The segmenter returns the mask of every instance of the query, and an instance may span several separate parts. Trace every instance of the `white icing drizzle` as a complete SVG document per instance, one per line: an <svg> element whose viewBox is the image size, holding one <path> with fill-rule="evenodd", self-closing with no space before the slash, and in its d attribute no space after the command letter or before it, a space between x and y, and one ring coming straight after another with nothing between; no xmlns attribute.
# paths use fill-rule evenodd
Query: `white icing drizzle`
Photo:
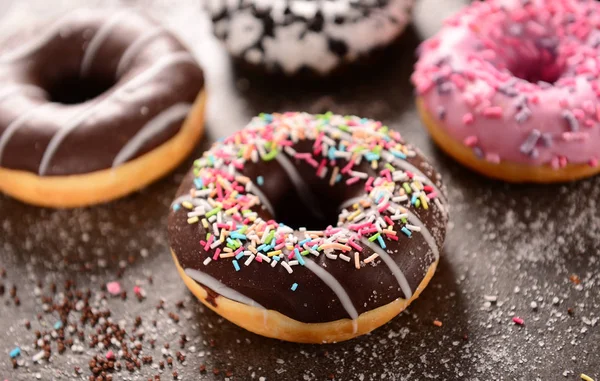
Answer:
<svg viewBox="0 0 600 381"><path fill-rule="evenodd" d="M90 41L85 50L80 69L80 75L82 78L87 76L87 74L99 49L109 36L115 27L121 20L125 16L131 13L129 10L124 10L116 14L108 20L99 28Z"/></svg>
<svg viewBox="0 0 600 381"><path fill-rule="evenodd" d="M132 79L119 89L121 92L125 92L142 84L153 77L159 74L164 69L169 66L180 63L187 62L195 64L196 62L190 52L183 51L179 51L163 57L156 62L155 64L148 69Z"/></svg>
<svg viewBox="0 0 600 381"><path fill-rule="evenodd" d="M176 52L164 57L159 60L151 67L130 80L117 90L99 102L93 103L74 118L67 124L58 130L49 143L43 155L39 170L39 175L42 176L46 173L53 157L63 140L67 137L69 133L75 129L85 120L99 110L99 106L127 92L132 89L144 84L148 80L157 75L165 68L171 65L186 62L194 63L193 57L187 52Z"/></svg>
<svg viewBox="0 0 600 381"><path fill-rule="evenodd" d="M271 215L275 218L274 208L264 193L260 190L258 186L249 179L249 183L251 184L251 188L250 193L252 193L258 197L263 205L267 208ZM236 176L240 176L247 177L245 176L239 172L236 171L234 172Z"/></svg>
<svg viewBox="0 0 600 381"><path fill-rule="evenodd" d="M46 92L42 89L38 87L33 85L23 84L19 84L17 85L10 85L3 88L0 92L0 102L2 102L11 96L15 94L20 92L29 93L36 95L46 96Z"/></svg>
<svg viewBox="0 0 600 381"><path fill-rule="evenodd" d="M422 171L412 164L405 160L394 158L393 163L394 164L400 167L406 171L409 171L417 175L427 179L431 182L426 185L429 185L435 190L438 196L443 202L444 204L447 203L444 194L435 184L434 180L425 175Z"/></svg>
<svg viewBox="0 0 600 381"><path fill-rule="evenodd" d="M374 252L378 254L390 269L397 280L401 288L407 299L412 298L412 291L405 276L395 262L389 255L387 251L364 238L360 241ZM436 258L437 261L440 255L437 243L427 228L418 217L407 208L398 205L394 203L390 203L394 208L403 210L408 216L407 218L412 224L421 228L420 232ZM355 197L347 200L341 204L339 209L345 209L356 203L369 198L362 196L364 197Z"/></svg>
<svg viewBox="0 0 600 381"><path fill-rule="evenodd" d="M405 276L402 271L394 260L387 252L386 250L371 242L368 239L362 238L361 241L364 245L368 247L375 253L377 253L387 266L395 277L407 300L411 298L413 294L412 290Z"/></svg>
<svg viewBox="0 0 600 381"><path fill-rule="evenodd" d="M73 118L69 123L58 130L53 136L43 154L39 169L39 175L41 176L45 175L51 160L59 146L67 135L91 115L91 111L95 111L95 106L102 102L97 102L91 104Z"/></svg>
<svg viewBox="0 0 600 381"><path fill-rule="evenodd" d="M132 60L136 57L140 50L142 48L149 42L153 39L164 33L166 30L162 27L158 28L150 31L141 36L130 45L125 51L121 57L117 66L116 73L117 78L121 76L123 72L130 64Z"/></svg>
<svg viewBox="0 0 600 381"><path fill-rule="evenodd" d="M113 162L113 168L121 165L132 158L140 149L140 148L152 138L163 131L172 124L185 118L192 106L190 103L178 103L164 110L144 125L136 134L133 138L129 140L116 156Z"/></svg>
<svg viewBox="0 0 600 381"><path fill-rule="evenodd" d="M1 90L0 91L0 102L4 101L7 98L21 90L21 86L13 85L9 86L7 86Z"/></svg>
<svg viewBox="0 0 600 381"><path fill-rule="evenodd" d="M68 23L65 22L83 10L79 9L68 13L51 25L43 35L27 44L19 46L19 47L0 56L0 63L10 63L25 58L47 44L51 40L56 37L56 35L60 33L62 28Z"/></svg>
<svg viewBox="0 0 600 381"><path fill-rule="evenodd" d="M323 219L325 218L321 211L311 191L308 187L304 180L295 167L282 151L275 156L275 158L287 174L296 189L298 194L306 206L310 209L312 214Z"/></svg>
<svg viewBox="0 0 600 381"><path fill-rule="evenodd" d="M390 205L396 209L400 209L409 216L406 218L412 223L410 224L420 227L421 229L420 233L422 234L425 240L435 256L436 260L439 259L440 253L437 244L435 240L431 234L428 229L417 216L407 208L394 203L390 201ZM348 207L364 199L369 199L366 197L356 197L350 199L346 201L340 206L340 210ZM369 245L372 249L379 248L377 245ZM368 240L369 244L372 243ZM381 253L378 251L379 255Z"/></svg>
<svg viewBox="0 0 600 381"><path fill-rule="evenodd" d="M358 313L351 300L347 292L337 280L337 279L319 265L312 261L311 259L305 258L305 267L319 278L335 293L344 308L353 321L353 333L357 333L358 326L357 321Z"/></svg>
<svg viewBox="0 0 600 381"><path fill-rule="evenodd" d="M427 228L417 216L407 208L404 208L394 203L390 202L390 205L396 208L402 208L403 212L409 216L407 218L410 223L421 228L420 234L422 235L435 256L436 260L438 260L440 256L439 250L436 241Z"/></svg>
<svg viewBox="0 0 600 381"><path fill-rule="evenodd" d="M234 301L254 307L262 309L266 309L264 307L250 298L228 287L213 277L203 272L193 269L185 269L185 274L197 282L209 288L220 295Z"/></svg>
<svg viewBox="0 0 600 381"><path fill-rule="evenodd" d="M32 108L18 117L10 123L3 133L0 133L0 163L2 162L3 152L6 146L11 138L17 130L23 126L30 118L32 116L39 111L52 105L53 104L44 104Z"/></svg>

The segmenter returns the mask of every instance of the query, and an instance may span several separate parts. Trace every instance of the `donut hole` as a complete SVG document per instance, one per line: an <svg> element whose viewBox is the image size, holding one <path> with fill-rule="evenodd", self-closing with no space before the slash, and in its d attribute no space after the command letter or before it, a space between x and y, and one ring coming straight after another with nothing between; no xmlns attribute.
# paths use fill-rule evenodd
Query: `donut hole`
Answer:
<svg viewBox="0 0 600 381"><path fill-rule="evenodd" d="M340 204L339 200L333 200L321 199L319 210L320 214L313 213L301 200L291 200L289 196L284 202L274 205L277 221L297 230L304 227L308 230L323 230L329 226L336 226L338 221L339 212L338 207Z"/></svg>
<svg viewBox="0 0 600 381"><path fill-rule="evenodd" d="M551 28L546 29L546 34L542 36L533 34L523 25L512 22L504 25L502 31L498 33L497 22L494 18L481 21L484 26L482 33L485 37L486 45L479 47L481 56L500 71L507 71L513 76L534 84L541 82L552 84L556 83L567 71L567 57L561 56L560 41ZM546 21L538 20L538 25L546 25Z"/></svg>
<svg viewBox="0 0 600 381"><path fill-rule="evenodd" d="M526 57L516 57L507 67L512 75L519 78L532 83L547 82L545 83L553 84L559 80L565 71L565 66L561 64L555 55L551 52L544 49L539 49L537 55L533 55Z"/></svg>
<svg viewBox="0 0 600 381"><path fill-rule="evenodd" d="M115 84L114 80L102 78L89 77L83 78L79 76L70 76L55 81L48 86L46 90L49 95L51 102L70 105L80 104L98 97L103 94Z"/></svg>

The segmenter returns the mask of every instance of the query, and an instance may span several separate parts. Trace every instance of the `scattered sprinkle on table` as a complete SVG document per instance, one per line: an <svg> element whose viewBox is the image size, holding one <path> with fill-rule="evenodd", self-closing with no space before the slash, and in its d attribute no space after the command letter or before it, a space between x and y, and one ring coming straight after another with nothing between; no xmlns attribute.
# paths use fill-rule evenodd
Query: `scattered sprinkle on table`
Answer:
<svg viewBox="0 0 600 381"><path fill-rule="evenodd" d="M516 324L519 325L524 325L524 320L522 318L518 317L513 317L512 321Z"/></svg>
<svg viewBox="0 0 600 381"><path fill-rule="evenodd" d="M121 291L121 287L119 282L113 281L115 282L110 282L106 284L106 288L109 293L114 296L119 295Z"/></svg>
<svg viewBox="0 0 600 381"><path fill-rule="evenodd" d="M578 285L582 282L581 281L578 275L572 274L569 278L571 282L577 285Z"/></svg>
<svg viewBox="0 0 600 381"><path fill-rule="evenodd" d="M14 358L13 359L21 355L21 349L18 347L16 347L12 350L11 350L9 354L10 358Z"/></svg>

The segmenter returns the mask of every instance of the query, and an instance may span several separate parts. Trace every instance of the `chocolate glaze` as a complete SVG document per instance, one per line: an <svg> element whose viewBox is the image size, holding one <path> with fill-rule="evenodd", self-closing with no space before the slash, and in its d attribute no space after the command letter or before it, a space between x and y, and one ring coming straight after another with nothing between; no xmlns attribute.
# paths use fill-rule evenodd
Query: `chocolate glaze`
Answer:
<svg viewBox="0 0 600 381"><path fill-rule="evenodd" d="M207 293L207 295L205 299L206 302L215 307L219 307L216 301L219 296L220 295L211 289L205 286L201 285L201 286Z"/></svg>
<svg viewBox="0 0 600 381"><path fill-rule="evenodd" d="M170 243L182 268L196 269L214 277L228 287L252 299L266 308L278 311L287 316L302 322L311 323L324 322L348 318L348 314L339 299L330 288L312 272L301 266L295 266L293 274L289 274L281 265L273 269L264 264L252 264L237 272L233 270L231 260L217 260L204 267L203 259L213 254L213 250L205 251L198 242L207 236L202 224L188 224L185 211L171 212L169 218L169 231ZM359 314L387 304L399 298L406 298L390 270L380 258L358 270L342 259L330 260L324 255L309 257L333 275L347 292ZM276 216L272 216L263 206L254 208L264 220L275 218L297 228L299 223L310 229L323 226L323 221L335 225L337 218L327 221L296 219L291 216L310 215L287 174L276 160L253 163L249 161L240 172L251 178L262 175L265 182L260 188L275 209ZM435 258L428 244L421 234L413 234L410 239L400 234L399 241L388 243L387 250L404 274L413 292L418 287ZM337 215L339 206L344 201L364 194L364 181L348 187L343 181L331 187L326 180L316 177L314 168L305 162L289 158L317 198L318 205L326 216ZM447 214L438 208L422 209L412 208L412 212L416 214L431 233L440 251L443 244L446 230ZM418 155L407 160L434 182L437 187L443 189L439 176L422 156ZM188 194L194 177L191 171L185 178L176 196ZM293 146L299 152L311 151L312 141L306 139ZM375 176L375 171L363 162L357 169ZM373 253L370 248L362 246L365 258ZM300 285L295 292L290 292L289 288L294 281Z"/></svg>
<svg viewBox="0 0 600 381"><path fill-rule="evenodd" d="M15 89L9 95L0 98L0 140L5 133L5 145L0 147L0 166L50 176L60 176L86 173L111 168L118 154L146 124L176 105L192 104L204 85L203 73L182 44L154 20L129 10L108 13L100 10L78 10L36 28L37 32L23 31L8 38L0 47L0 90ZM163 123L158 130L145 139L126 161L136 158L154 149L177 134L185 117L183 108L179 108L178 113ZM83 119L58 143L53 154L48 153L49 144L59 131L74 123L81 114ZM117 68L122 57L132 45L130 59L117 75ZM19 54L20 49L42 41L25 53ZM42 170L43 156L47 156L46 170ZM18 128L14 128L19 118L25 118ZM13 130L9 139L6 134L12 123Z"/></svg>

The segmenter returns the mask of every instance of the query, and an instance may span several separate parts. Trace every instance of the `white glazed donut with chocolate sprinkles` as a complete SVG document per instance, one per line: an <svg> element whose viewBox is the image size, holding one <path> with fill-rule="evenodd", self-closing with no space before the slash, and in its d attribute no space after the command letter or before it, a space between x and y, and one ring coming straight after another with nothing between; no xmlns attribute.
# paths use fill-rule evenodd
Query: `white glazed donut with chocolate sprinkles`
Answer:
<svg viewBox="0 0 600 381"><path fill-rule="evenodd" d="M368 55L373 51L389 44L402 33L409 21L413 0L240 0L236 1L218 0L209 0L208 9L213 20L215 35L223 41L232 56L254 66L261 66L272 72L281 72L287 75L293 75L303 71L323 75L328 74L342 64L355 61Z"/></svg>
<svg viewBox="0 0 600 381"><path fill-rule="evenodd" d="M447 203L440 177L426 160L396 132L376 121L350 116L286 113L262 115L253 119L247 127L213 146L198 159L180 187L169 217L170 246L178 269L187 286L207 306L235 324L262 335L297 342L320 343L343 341L366 333L386 323L416 299L432 277L438 263L445 236L447 221Z"/></svg>
<svg viewBox="0 0 600 381"><path fill-rule="evenodd" d="M9 37L0 46L0 191L31 204L55 207L77 207L111 200L139 189L165 174L185 158L200 137L203 130L204 96L204 74L191 54L175 37L154 20L128 9L115 12L81 9L70 12L51 22L20 31Z"/></svg>

